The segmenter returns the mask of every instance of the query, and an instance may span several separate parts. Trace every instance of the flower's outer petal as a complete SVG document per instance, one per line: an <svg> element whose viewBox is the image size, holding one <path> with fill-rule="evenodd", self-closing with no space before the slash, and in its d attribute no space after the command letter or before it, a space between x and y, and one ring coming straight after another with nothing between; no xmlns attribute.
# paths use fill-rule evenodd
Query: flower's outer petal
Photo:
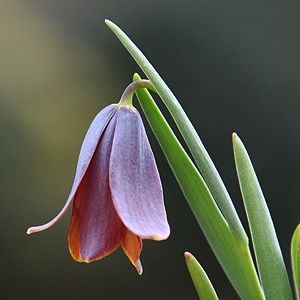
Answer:
<svg viewBox="0 0 300 300"><path fill-rule="evenodd" d="M74 259L78 261L90 262L101 258L109 254L113 251L120 245L122 237L124 236L126 229L115 210L112 200L108 181L109 177L108 173L111 150L116 121L114 116L108 124L101 137L93 157L74 196L73 210L69 232L69 249Z"/></svg>
<svg viewBox="0 0 300 300"><path fill-rule="evenodd" d="M113 202L118 213L125 226L136 235L145 238L158 240L165 239L170 235L170 229L167 220L164 204L162 187L159 175L153 154L139 113L126 107L121 107L116 114L117 123L113 143L110 164L110 185Z"/></svg>
<svg viewBox="0 0 300 300"><path fill-rule="evenodd" d="M43 225L34 227L30 227L27 231L28 234L44 230L50 227L56 223L64 214L67 210L71 203L75 193L86 171L101 136L106 126L112 117L116 112L119 106L113 104L106 107L100 111L94 119L89 128L84 139L80 152L77 165L75 177L71 191L69 196L64 206L58 215L54 219L47 223Z"/></svg>
<svg viewBox="0 0 300 300"><path fill-rule="evenodd" d="M136 268L139 274L140 276L143 272L142 265L139 258L142 248L142 242L141 237L137 236L127 229L122 239L121 244L122 247L125 253Z"/></svg>

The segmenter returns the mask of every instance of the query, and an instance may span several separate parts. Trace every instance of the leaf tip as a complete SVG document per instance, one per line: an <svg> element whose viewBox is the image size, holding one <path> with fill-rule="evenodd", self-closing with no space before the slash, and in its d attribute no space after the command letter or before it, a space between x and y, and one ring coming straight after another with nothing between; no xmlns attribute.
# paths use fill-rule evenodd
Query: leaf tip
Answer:
<svg viewBox="0 0 300 300"><path fill-rule="evenodd" d="M237 146L243 146L243 142L242 141L236 133L234 132L232 135L232 142L235 149Z"/></svg>
<svg viewBox="0 0 300 300"><path fill-rule="evenodd" d="M133 77L133 81L136 81L141 79L141 78L138 73L134 73Z"/></svg>
<svg viewBox="0 0 300 300"><path fill-rule="evenodd" d="M187 263L187 261L195 260L194 256L190 253L188 252L184 252L184 256Z"/></svg>
<svg viewBox="0 0 300 300"><path fill-rule="evenodd" d="M105 19L105 23L111 30L114 25L115 27L115 24L111 21L107 19Z"/></svg>
<svg viewBox="0 0 300 300"><path fill-rule="evenodd" d="M234 133L233 131L232 136L232 141L234 142L236 138L237 140L238 136L235 131Z"/></svg>

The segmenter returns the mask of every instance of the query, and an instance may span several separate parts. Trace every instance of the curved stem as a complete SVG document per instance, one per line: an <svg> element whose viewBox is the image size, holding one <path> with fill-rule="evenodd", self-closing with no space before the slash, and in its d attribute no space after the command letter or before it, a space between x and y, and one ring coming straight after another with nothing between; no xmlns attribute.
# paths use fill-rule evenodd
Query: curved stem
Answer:
<svg viewBox="0 0 300 300"><path fill-rule="evenodd" d="M134 94L138 89L143 88L147 88L155 92L156 92L156 90L150 80L140 79L142 80L133 81L135 82L130 83L124 91L118 104L119 107L126 106L132 106L132 98Z"/></svg>

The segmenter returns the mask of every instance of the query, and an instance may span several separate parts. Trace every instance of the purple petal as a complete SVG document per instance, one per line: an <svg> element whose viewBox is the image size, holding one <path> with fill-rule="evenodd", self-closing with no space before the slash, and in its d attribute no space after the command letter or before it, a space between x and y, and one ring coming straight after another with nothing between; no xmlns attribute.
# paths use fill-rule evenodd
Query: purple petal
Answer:
<svg viewBox="0 0 300 300"><path fill-rule="evenodd" d="M86 171L93 155L99 142L101 136L107 125L118 110L118 107L115 103L106 107L100 111L94 119L89 128L83 141L80 152L77 165L75 177L71 191L68 199L72 199Z"/></svg>
<svg viewBox="0 0 300 300"><path fill-rule="evenodd" d="M71 254L76 260L90 262L94 260L99 259L109 254L119 246L126 229L115 210L112 200L108 180L109 161L116 122L116 118L114 116L108 124L102 135L93 157L77 190L74 197L74 204L72 218L69 233L69 246Z"/></svg>
<svg viewBox="0 0 300 300"><path fill-rule="evenodd" d="M170 229L167 220L164 204L162 187L159 175L153 154L140 116L138 112L131 110L126 107L121 107L116 114L117 123L113 142L110 163L109 178L113 202L118 213L125 226L136 235L146 238L161 240L168 237L170 233Z"/></svg>
<svg viewBox="0 0 300 300"><path fill-rule="evenodd" d="M106 107L100 111L94 119L89 128L84 139L80 152L77 165L75 177L71 191L67 200L64 206L58 215L54 219L47 223L43 225L29 228L27 231L28 234L44 230L55 224L64 214L67 210L70 205L76 191L86 171L101 136L107 124L118 109L117 105L113 104Z"/></svg>

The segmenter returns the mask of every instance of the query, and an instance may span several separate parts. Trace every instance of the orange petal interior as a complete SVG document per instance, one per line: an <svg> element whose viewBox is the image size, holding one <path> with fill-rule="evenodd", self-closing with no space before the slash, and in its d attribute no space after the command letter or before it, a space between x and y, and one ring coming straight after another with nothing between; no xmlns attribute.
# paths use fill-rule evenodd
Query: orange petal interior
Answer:
<svg viewBox="0 0 300 300"><path fill-rule="evenodd" d="M136 268L139 274L141 275L143 270L142 271L142 266L140 261L139 259L142 248L142 241L140 237L134 234L130 231L127 229L122 239L121 244L122 247L125 253L128 257L129 259Z"/></svg>

